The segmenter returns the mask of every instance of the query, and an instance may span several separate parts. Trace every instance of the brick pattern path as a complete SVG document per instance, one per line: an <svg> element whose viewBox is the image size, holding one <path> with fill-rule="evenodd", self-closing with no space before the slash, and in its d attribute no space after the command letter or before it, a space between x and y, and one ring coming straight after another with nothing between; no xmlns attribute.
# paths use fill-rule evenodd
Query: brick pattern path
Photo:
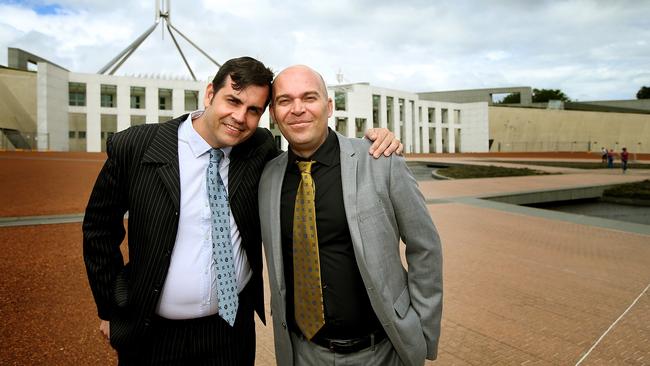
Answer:
<svg viewBox="0 0 650 366"><path fill-rule="evenodd" d="M650 236L479 207L452 202L431 204L429 208L443 240L445 297L442 335L438 360L426 365L574 365L607 329L630 305L650 282ZM81 254L81 228L79 223L50 225L6 227L0 229L0 312L3 321L0 330L0 365L113 365L117 362L114 353L97 331L99 322L87 282ZM104 159L102 154L60 154L0 153L0 217L79 213L83 211L92 185ZM591 184L607 184L650 177L650 172L638 171L628 176L597 173L448 182L423 182L420 187L427 198L448 199L455 197ZM650 365L650 293L645 293L580 365ZM275 365L271 320L267 326L257 323L257 365ZM267 315L270 319L267 288Z"/></svg>

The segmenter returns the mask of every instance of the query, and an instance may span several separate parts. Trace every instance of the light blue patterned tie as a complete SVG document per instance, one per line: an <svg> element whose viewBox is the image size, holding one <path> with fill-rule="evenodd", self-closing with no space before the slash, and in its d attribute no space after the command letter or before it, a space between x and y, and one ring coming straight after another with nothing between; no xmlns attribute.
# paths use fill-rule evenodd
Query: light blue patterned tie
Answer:
<svg viewBox="0 0 650 366"><path fill-rule="evenodd" d="M234 265L232 244L230 238L230 213L227 192L224 184L219 174L219 163L224 153L219 149L211 149L210 154L210 161L207 171L207 185L212 221L212 272L213 277L212 288L217 293L218 307L218 314L233 327L236 318L238 303L238 288Z"/></svg>

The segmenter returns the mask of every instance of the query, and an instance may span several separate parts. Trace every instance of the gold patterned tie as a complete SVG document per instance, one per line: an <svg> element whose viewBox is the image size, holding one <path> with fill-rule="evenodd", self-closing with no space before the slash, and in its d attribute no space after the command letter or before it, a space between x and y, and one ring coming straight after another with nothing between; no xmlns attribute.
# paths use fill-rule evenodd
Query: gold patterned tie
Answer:
<svg viewBox="0 0 650 366"><path fill-rule="evenodd" d="M297 161L302 177L296 195L293 226L293 254L295 318L298 326L307 339L311 339L325 323L320 273L320 265L315 215L315 186L311 174L311 168L313 161Z"/></svg>

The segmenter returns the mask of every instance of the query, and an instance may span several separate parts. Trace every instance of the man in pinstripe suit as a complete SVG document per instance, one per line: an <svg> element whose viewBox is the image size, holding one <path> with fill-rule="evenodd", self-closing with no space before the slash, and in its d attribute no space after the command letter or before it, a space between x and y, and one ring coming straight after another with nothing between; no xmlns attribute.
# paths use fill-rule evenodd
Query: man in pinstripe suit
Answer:
<svg viewBox="0 0 650 366"><path fill-rule="evenodd" d="M87 207L83 225L85 264L101 322L100 329L117 351L120 365L253 365L255 352L254 311L264 323L260 226L258 213L257 186L265 163L279 154L270 131L256 127L268 103L273 72L258 61L247 56L227 61L206 89L204 101L205 110L187 114L164 123L137 126L115 134L107 143L107 160L96 182ZM219 316L215 291L211 285L212 242L209 203L206 188L206 169L211 149L220 149L224 156L218 169L227 191L230 208L230 231L239 302L233 327ZM390 152L398 146L387 131L369 131L368 135L378 135L374 153L378 156L388 144ZM124 264L120 246L125 234L123 218L128 211L128 264Z"/></svg>

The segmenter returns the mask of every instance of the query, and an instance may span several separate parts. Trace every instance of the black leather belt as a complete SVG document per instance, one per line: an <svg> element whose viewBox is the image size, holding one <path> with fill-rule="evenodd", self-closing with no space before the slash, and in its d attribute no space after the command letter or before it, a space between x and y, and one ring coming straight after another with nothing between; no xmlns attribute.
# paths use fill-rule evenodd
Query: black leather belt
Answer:
<svg viewBox="0 0 650 366"><path fill-rule="evenodd" d="M383 329L377 331L363 337L350 339L332 339L321 337L315 337L310 341L322 347L326 348L335 353L344 354L354 353L373 346L384 340L386 335Z"/></svg>

